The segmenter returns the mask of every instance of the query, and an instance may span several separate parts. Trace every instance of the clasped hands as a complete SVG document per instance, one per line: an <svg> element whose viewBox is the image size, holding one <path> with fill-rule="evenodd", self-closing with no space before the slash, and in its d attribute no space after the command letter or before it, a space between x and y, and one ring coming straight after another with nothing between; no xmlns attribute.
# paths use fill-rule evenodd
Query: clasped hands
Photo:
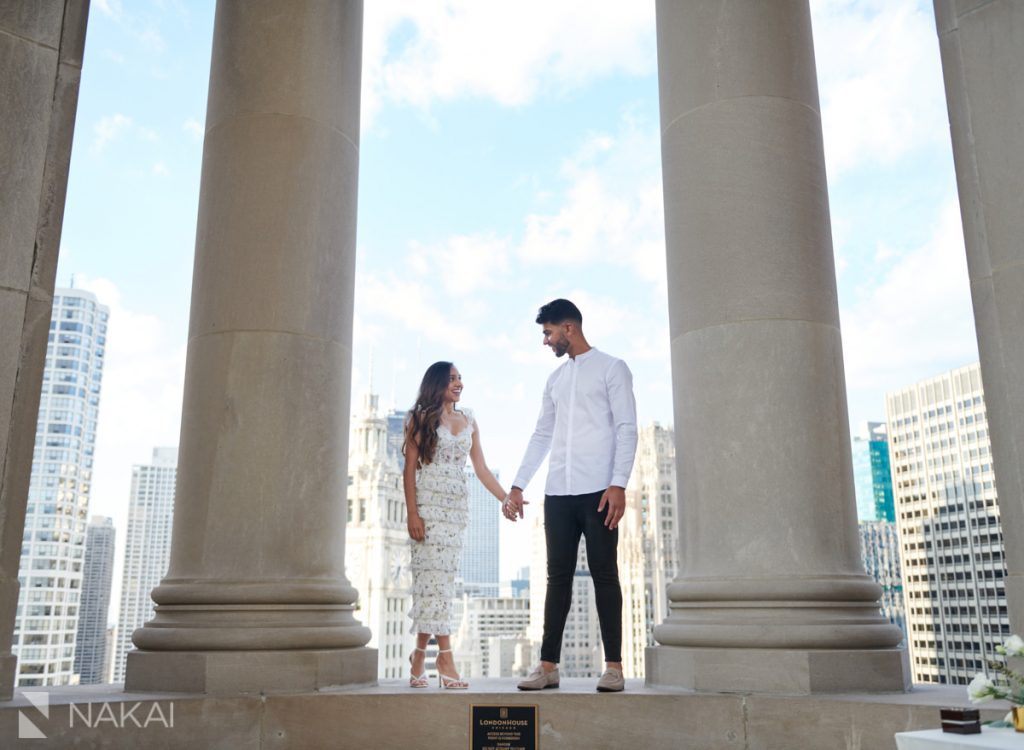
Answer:
<svg viewBox="0 0 1024 750"><path fill-rule="evenodd" d="M514 522L519 518L524 518L524 506L529 503L524 499L522 491L517 488L513 488L506 496L502 504L502 513L508 519Z"/></svg>

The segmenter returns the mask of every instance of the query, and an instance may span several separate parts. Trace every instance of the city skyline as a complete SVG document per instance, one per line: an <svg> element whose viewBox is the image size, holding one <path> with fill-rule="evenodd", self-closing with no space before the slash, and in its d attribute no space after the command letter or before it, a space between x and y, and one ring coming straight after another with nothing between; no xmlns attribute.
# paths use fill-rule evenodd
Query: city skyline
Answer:
<svg viewBox="0 0 1024 750"><path fill-rule="evenodd" d="M466 380L465 400L478 414L489 464L513 476L532 428L544 379L558 363L542 346L533 318L538 306L554 296L570 296L582 307L591 343L625 359L634 371L640 421L673 424L664 264L653 3L612 3L594 11L568 1L554 9L528 3L509 8L379 2L366 5L357 272L352 400L356 404L369 383L372 350L383 405L408 409L423 370L435 359L455 359ZM127 4L105 0L91 6L58 278L95 291L112 308L115 328L109 363L110 401L99 429L93 511L125 522L130 466L145 461L148 446L177 443L213 3ZM977 358L931 3L816 0L812 3L851 424L881 418L883 391ZM482 58L469 45L494 28L517 30L536 41L529 47L500 42ZM502 578L509 578L527 530L503 524Z"/></svg>

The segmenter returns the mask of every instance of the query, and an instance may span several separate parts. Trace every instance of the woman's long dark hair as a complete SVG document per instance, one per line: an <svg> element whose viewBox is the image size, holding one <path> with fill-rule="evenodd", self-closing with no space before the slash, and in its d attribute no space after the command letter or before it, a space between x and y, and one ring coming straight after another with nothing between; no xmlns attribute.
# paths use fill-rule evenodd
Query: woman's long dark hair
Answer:
<svg viewBox="0 0 1024 750"><path fill-rule="evenodd" d="M421 382L416 402L410 411L405 428L405 434L402 450L404 456L407 443L411 441L418 445L420 466L429 464L433 461L437 444L437 430L440 425L444 404L444 396L449 386L453 362L441 361L433 364L427 369Z"/></svg>

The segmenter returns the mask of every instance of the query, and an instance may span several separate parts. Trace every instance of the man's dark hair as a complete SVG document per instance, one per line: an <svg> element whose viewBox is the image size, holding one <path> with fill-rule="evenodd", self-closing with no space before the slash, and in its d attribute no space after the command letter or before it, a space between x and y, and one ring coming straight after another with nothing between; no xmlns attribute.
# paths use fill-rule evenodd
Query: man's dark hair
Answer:
<svg viewBox="0 0 1024 750"><path fill-rule="evenodd" d="M571 301L564 299L556 299L540 307L535 323L542 325L546 323L560 324L567 321L572 321L582 326L582 315L579 309Z"/></svg>

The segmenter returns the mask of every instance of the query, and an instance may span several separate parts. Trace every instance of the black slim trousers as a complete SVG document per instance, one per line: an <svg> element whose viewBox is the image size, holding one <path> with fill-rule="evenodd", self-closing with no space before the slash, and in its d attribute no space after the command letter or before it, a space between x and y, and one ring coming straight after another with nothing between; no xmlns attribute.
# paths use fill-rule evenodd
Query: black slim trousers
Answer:
<svg viewBox="0 0 1024 750"><path fill-rule="evenodd" d="M617 558L618 529L610 530L603 524L609 508L597 511L604 490L583 495L545 496L544 513L547 556L547 584L541 661L559 663L564 628L571 606L580 535L585 537L587 560L595 590L597 610L606 662L621 662L622 598L618 575Z"/></svg>

